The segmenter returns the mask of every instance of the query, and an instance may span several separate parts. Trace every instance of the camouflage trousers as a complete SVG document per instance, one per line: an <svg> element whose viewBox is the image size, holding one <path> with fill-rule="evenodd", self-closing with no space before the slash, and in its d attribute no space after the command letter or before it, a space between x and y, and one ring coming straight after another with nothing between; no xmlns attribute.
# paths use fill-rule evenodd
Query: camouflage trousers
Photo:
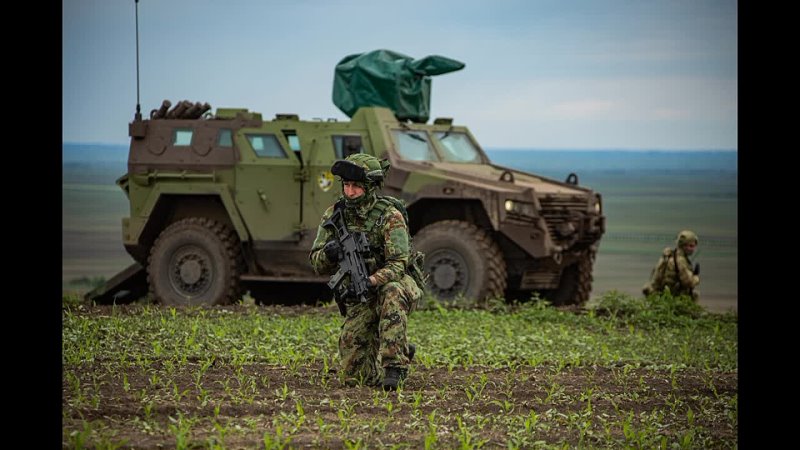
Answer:
<svg viewBox="0 0 800 450"><path fill-rule="evenodd" d="M416 283L406 274L400 282L390 282L380 287L376 295L366 303L348 303L347 312L339 340L339 354L346 385L364 384L369 385L378 385L384 377L384 372L387 367L408 368L407 318L419 297Z"/></svg>

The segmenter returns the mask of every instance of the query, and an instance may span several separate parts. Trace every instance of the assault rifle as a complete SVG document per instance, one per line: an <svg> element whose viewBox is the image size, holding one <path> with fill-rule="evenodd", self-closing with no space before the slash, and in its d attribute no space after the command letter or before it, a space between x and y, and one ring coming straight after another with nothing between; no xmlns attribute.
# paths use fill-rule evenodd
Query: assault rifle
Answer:
<svg viewBox="0 0 800 450"><path fill-rule="evenodd" d="M334 292L336 302L342 315L346 316L346 306L343 300L348 297L356 298L363 303L367 302L366 295L370 287L369 276L364 258L364 255L369 253L369 243L364 232L350 232L347 228L342 209L336 206L331 217L323 223L323 227L331 230L342 247L343 258L339 263L339 269L330 279L328 285ZM351 275L349 286L344 286L342 282L347 274Z"/></svg>

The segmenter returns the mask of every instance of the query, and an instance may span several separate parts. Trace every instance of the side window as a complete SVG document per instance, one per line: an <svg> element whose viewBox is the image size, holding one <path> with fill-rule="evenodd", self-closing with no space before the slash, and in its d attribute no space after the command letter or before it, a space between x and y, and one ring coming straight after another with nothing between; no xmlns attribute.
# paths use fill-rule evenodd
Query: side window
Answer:
<svg viewBox="0 0 800 450"><path fill-rule="evenodd" d="M193 134L192 129L186 128L179 128L174 130L173 135L173 141L172 145L177 146L191 146L192 134Z"/></svg>
<svg viewBox="0 0 800 450"><path fill-rule="evenodd" d="M287 156L285 152L274 135L270 134L258 135L250 134L246 134L246 138L255 152L259 157L276 158L286 158Z"/></svg>
<svg viewBox="0 0 800 450"><path fill-rule="evenodd" d="M286 136L292 151L299 151L301 150L300 146L300 142L298 136L293 134L289 134Z"/></svg>
<svg viewBox="0 0 800 450"><path fill-rule="evenodd" d="M220 129L218 134L216 146L221 147L233 147L232 140L232 133L231 129Z"/></svg>
<svg viewBox="0 0 800 450"><path fill-rule="evenodd" d="M290 148L296 157L298 161L302 164L303 160L301 152L301 147L300 140L295 130L282 130L283 133L289 144Z"/></svg>
<svg viewBox="0 0 800 450"><path fill-rule="evenodd" d="M332 136L336 159L343 159L352 154L364 152L361 136Z"/></svg>

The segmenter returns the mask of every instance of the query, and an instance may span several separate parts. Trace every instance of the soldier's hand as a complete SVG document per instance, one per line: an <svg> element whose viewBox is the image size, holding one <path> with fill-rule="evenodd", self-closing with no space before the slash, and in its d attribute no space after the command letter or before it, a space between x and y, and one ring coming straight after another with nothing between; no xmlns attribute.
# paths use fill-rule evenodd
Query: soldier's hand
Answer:
<svg viewBox="0 0 800 450"><path fill-rule="evenodd" d="M340 262L343 258L343 254L341 245L338 240L331 240L326 243L322 249L326 256L329 261L334 262Z"/></svg>
<svg viewBox="0 0 800 450"><path fill-rule="evenodd" d="M693 272L693 274L699 276L700 268L699 263L696 263Z"/></svg>

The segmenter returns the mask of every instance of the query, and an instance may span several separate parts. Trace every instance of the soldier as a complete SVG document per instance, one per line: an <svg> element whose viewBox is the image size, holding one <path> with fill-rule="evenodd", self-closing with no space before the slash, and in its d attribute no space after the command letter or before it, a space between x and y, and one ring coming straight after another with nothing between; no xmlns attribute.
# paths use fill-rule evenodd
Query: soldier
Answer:
<svg viewBox="0 0 800 450"><path fill-rule="evenodd" d="M322 224L333 215L335 208L343 208L345 223L349 232L364 232L368 238L370 253L365 259L370 287L366 304L355 298L338 298L344 306L339 308L345 317L339 341L339 352L346 383L351 386L361 383L368 385L382 385L384 390L395 390L407 375L408 367L415 350L407 341L407 318L423 293L407 272L410 253L410 239L408 227L403 214L386 198L377 195L389 165L387 160L381 161L370 155L356 153L334 163L331 172L342 179L343 196L323 213ZM317 274L335 274L342 257L342 247L335 235L321 224L309 255L311 264Z"/></svg>
<svg viewBox="0 0 800 450"><path fill-rule="evenodd" d="M693 231L685 230L679 233L676 239L676 248L665 248L661 257L652 272L650 280L643 288L643 292L646 296L654 292L662 292L666 286L673 295L690 295L696 303L699 299L699 292L695 288L700 283L699 272L699 264L695 264L693 269L689 256L693 254L699 242L697 235Z"/></svg>

